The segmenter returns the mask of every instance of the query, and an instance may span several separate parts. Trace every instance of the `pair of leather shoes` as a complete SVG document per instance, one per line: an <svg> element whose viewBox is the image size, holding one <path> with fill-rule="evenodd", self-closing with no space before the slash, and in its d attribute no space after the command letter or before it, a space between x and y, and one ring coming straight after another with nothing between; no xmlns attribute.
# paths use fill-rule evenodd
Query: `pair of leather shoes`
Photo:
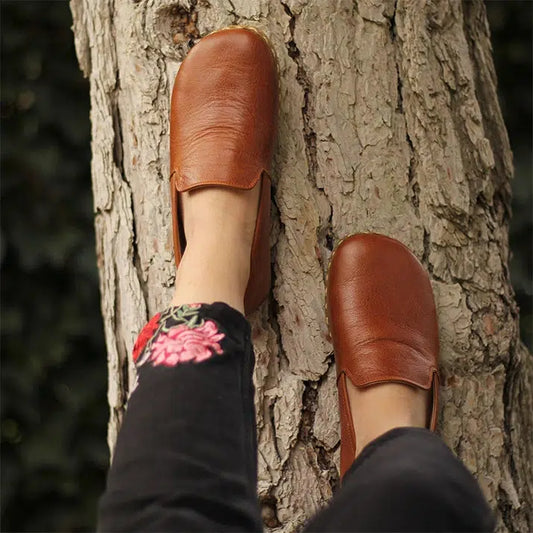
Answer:
<svg viewBox="0 0 533 533"><path fill-rule="evenodd" d="M270 261L269 238L270 210L270 181L269 172L276 132L278 109L278 78L276 61L268 40L253 27L230 27L208 35L195 45L181 65L174 84L171 109L171 188L175 257L178 265L186 244L180 210L180 193L207 186L216 186L250 190L261 180L260 201L251 255L250 276L245 297L245 313L251 313L266 297L270 289ZM433 405L429 427L435 429L438 400L438 334L435 307L429 278L422 266L410 251L398 241L377 234L358 234L345 239L333 254L328 276L327 302L329 322L336 359L341 417L341 476L345 473L356 455L356 443L346 388L346 378L359 388L379 383L397 382L432 391Z"/></svg>

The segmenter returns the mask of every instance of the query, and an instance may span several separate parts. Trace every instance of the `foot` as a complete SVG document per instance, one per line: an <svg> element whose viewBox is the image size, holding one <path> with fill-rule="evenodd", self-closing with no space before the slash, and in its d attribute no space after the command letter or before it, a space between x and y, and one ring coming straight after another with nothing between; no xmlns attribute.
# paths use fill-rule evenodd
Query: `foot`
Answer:
<svg viewBox="0 0 533 533"><path fill-rule="evenodd" d="M253 28L225 28L208 35L193 47L181 65L174 84L171 107L170 130L171 190L174 231L174 251L178 269L174 304L222 301L242 311L251 312L267 297L270 287L270 260L269 237L270 209L270 179L268 174L276 135L278 96L277 69L273 53L266 39Z"/></svg>
<svg viewBox="0 0 533 533"><path fill-rule="evenodd" d="M244 313L244 297L250 274L250 259L258 209L260 186L260 181L252 190L239 190L217 187L200 188L181 195L181 210L187 246L178 268L172 305L180 305L186 303L212 303L216 301L222 301Z"/></svg>
<svg viewBox="0 0 533 533"><path fill-rule="evenodd" d="M432 290L427 274L413 254L402 244L385 236L373 234L358 234L345 239L333 254L328 277L328 314L336 361L341 415L341 476L345 473L355 458L367 444L387 431L397 427L436 427L438 381L437 377L438 343L438 329Z"/></svg>

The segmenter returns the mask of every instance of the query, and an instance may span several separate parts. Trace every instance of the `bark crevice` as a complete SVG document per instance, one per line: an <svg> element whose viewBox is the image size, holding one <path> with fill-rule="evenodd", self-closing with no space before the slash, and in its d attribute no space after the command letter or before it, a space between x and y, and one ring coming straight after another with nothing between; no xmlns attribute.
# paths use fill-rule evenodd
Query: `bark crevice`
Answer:
<svg viewBox="0 0 533 533"><path fill-rule="evenodd" d="M312 88L310 80L302 59L300 51L295 41L295 28L297 16L293 14L291 10L286 3L281 2L285 11L290 18L289 23L290 39L286 44L289 57L294 61L297 67L297 75L296 80L302 89L304 102L301 110L303 123L303 133L305 144L305 149L308 166L309 177L313 182L317 188L322 189L316 185L316 177L318 169L317 157L316 134L311 124L312 105L311 101L312 97Z"/></svg>

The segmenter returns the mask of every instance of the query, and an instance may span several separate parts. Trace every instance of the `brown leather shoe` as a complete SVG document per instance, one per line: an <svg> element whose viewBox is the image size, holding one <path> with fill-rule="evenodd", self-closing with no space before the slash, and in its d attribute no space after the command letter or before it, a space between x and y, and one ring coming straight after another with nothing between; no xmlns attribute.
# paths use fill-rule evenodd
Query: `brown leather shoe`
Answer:
<svg viewBox="0 0 533 533"><path fill-rule="evenodd" d="M409 384L427 390L433 387L430 429L435 430L438 407L438 362L439 344L437 319L432 290L428 275L416 257L400 242L379 234L356 234L345 239L334 252L328 273L327 296L328 319L335 353L341 424L341 477L347 471L356 456L356 440L347 393L346 379L350 379L355 386L364 387L379 383L392 382Z"/></svg>
<svg viewBox="0 0 533 533"><path fill-rule="evenodd" d="M210 34L200 40L188 54L181 66L175 80L172 97L170 127L170 146L171 192L175 259L178 266L186 245L180 210L179 194L199 187L218 186L250 190L261 180L260 199L251 255L250 275L245 297L245 313L251 313L266 297L270 289L270 252L269 245L271 180L268 174L276 135L278 107L278 78L276 60L267 39L252 27L230 27Z"/></svg>

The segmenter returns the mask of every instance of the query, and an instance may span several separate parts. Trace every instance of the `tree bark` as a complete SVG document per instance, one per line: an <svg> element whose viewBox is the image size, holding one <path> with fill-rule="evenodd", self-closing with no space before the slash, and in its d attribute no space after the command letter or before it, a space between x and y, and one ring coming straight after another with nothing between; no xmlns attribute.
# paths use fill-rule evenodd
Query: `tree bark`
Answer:
<svg viewBox="0 0 533 533"><path fill-rule="evenodd" d="M496 81L485 9L481 0L434 0L291 0L281 1L251 0L71 0L76 47L81 68L91 83L93 154L92 169L98 261L109 366L109 444L112 451L135 374L130 355L136 336L149 317L169 304L175 275L170 220L168 141L169 99L175 72L190 46L202 35L229 24L252 24L269 34L277 53L281 76L280 131L273 172L274 192L272 244L274 281L272 298L251 319L257 358L255 374L259 453L259 491L267 527L292 532L329 499L338 485L339 429L333 356L324 315L325 276L332 248L342 237L355 232L381 232L407 243L430 272L438 308L443 382L440 434L474 474L498 516L500 531L532 531L533 473L533 359L519 340L517 310L509 280L508 231L512 156L496 93Z"/></svg>

